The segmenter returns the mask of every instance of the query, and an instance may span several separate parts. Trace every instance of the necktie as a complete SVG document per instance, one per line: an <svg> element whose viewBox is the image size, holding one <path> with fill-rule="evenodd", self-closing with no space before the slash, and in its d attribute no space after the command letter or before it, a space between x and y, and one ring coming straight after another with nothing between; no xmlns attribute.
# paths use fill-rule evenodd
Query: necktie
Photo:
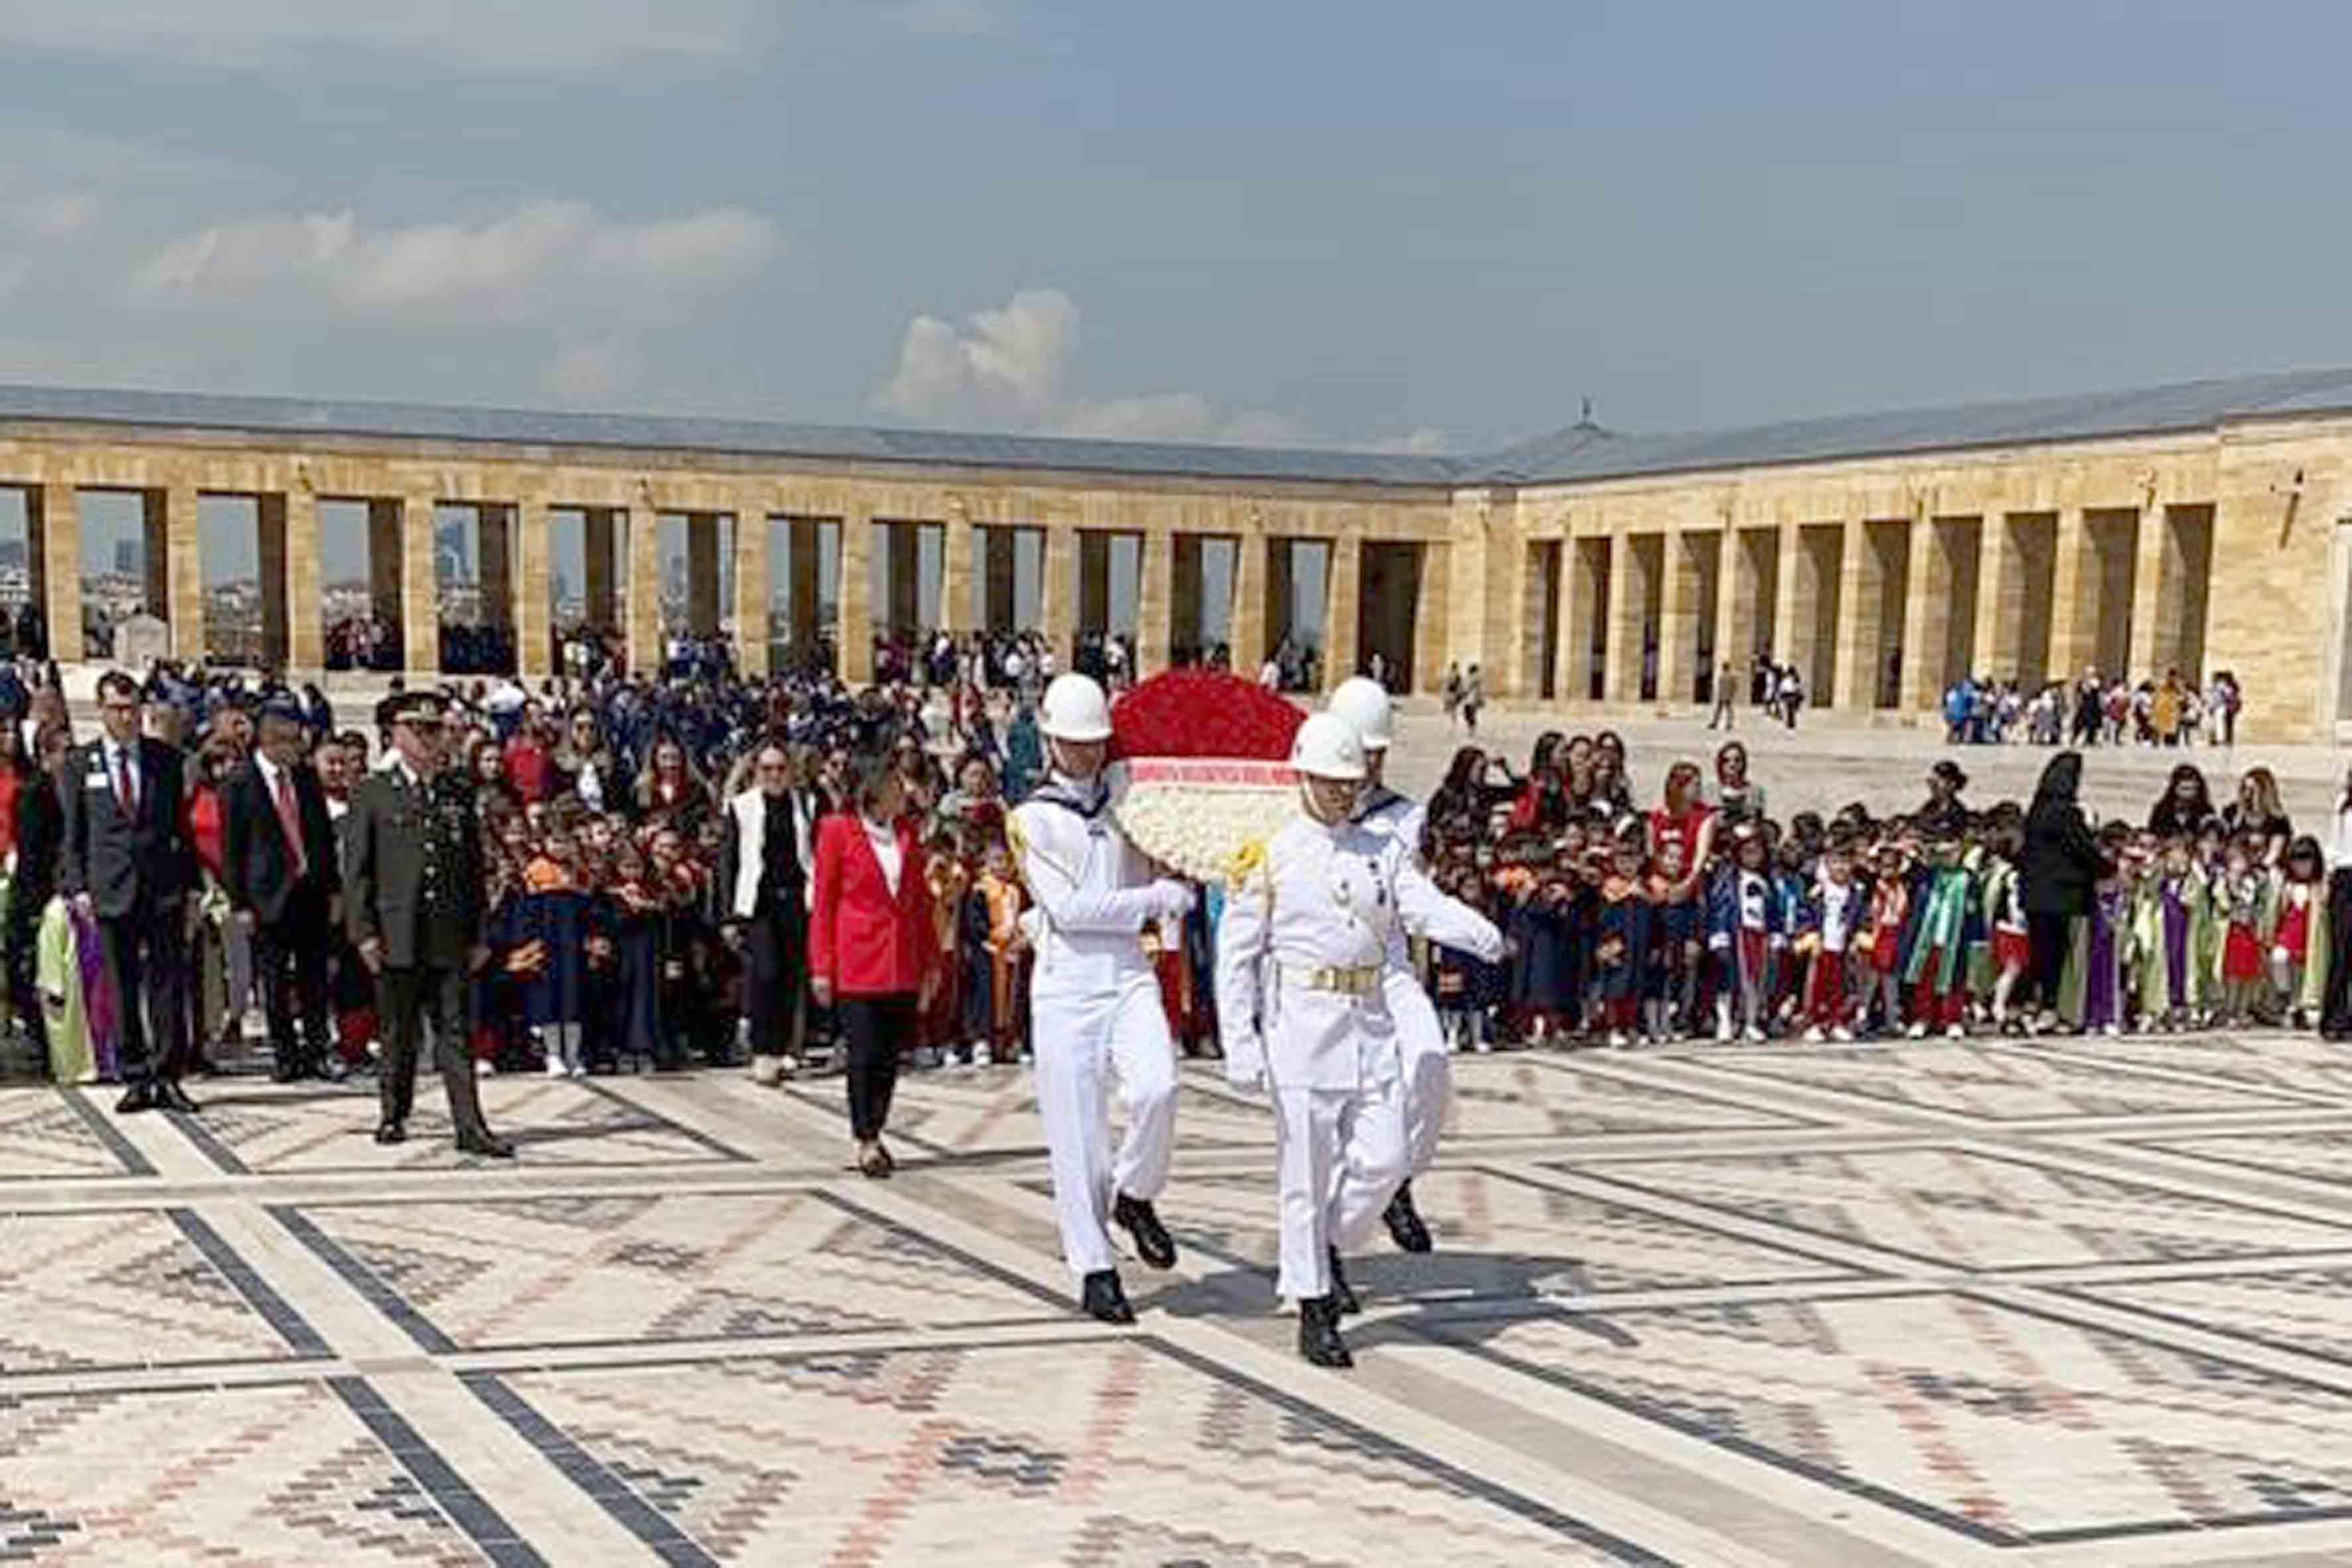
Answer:
<svg viewBox="0 0 2352 1568"><path fill-rule="evenodd" d="M137 797L129 765L127 748L118 747L115 753L116 766L116 783L119 804L125 815L136 815Z"/></svg>
<svg viewBox="0 0 2352 1568"><path fill-rule="evenodd" d="M300 820L289 774L280 769L276 775L275 795L277 811L293 858L295 874L298 879L307 874L307 858L304 851Z"/></svg>

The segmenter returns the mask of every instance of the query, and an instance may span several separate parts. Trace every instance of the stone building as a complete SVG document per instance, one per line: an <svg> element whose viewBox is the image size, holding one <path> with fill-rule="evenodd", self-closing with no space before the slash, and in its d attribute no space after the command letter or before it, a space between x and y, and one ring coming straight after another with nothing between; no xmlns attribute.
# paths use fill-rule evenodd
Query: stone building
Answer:
<svg viewBox="0 0 2352 1568"><path fill-rule="evenodd" d="M827 626L848 679L868 675L874 628L1011 629L1017 562L1033 563L1039 627L1066 649L1079 633L1128 632L1145 672L1217 644L1250 669L1303 620L1319 620L1327 671L1361 668L1377 653L1411 689L1435 690L1448 663L1480 664L1493 696L1591 715L1698 709L1718 668L1767 653L1804 671L1812 703L1845 719L1915 722L1962 673L2034 682L2081 674L2236 671L2248 692L2250 739L2332 742L2352 711L2345 599L2352 570L2352 373L2328 371L1666 437L1628 437L1586 423L1484 458L1409 457L176 395L0 387L0 493L19 492L33 593L54 629L81 622L83 508L92 494L127 491L143 521L146 606L171 623L175 652L204 652L205 587L195 518L207 498L245 498L257 538L263 648L296 671L322 663L320 513L364 515L369 601L390 625L431 627L444 614L436 517L472 512L480 620L510 633L522 675L548 673L554 657L551 538L558 525L582 531L586 580L574 592L590 624L624 628L633 665L650 662L664 633L660 531L684 531L683 630L733 633L742 664L759 672ZM1132 574L1126 625L1114 624L1113 560ZM411 670L433 668L437 637L405 638ZM1321 616L1302 614L1300 585L1320 583Z"/></svg>

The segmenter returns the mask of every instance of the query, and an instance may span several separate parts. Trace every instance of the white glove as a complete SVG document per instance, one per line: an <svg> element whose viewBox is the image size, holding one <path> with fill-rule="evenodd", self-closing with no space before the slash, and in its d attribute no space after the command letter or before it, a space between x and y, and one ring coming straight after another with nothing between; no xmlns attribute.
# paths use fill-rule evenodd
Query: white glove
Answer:
<svg viewBox="0 0 2352 1568"><path fill-rule="evenodd" d="M1162 879L1151 884L1151 889L1161 913L1167 917L1180 919L1189 913L1194 904L1194 892L1189 884L1171 879Z"/></svg>

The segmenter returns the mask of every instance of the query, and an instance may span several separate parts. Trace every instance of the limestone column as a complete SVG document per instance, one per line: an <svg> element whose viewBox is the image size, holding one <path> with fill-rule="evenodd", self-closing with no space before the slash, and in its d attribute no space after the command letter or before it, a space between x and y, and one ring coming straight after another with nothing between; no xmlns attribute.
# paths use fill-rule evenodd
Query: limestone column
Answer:
<svg viewBox="0 0 2352 1568"><path fill-rule="evenodd" d="M583 615L586 626L599 632L617 629L614 574L615 534L614 514L610 508L589 508L583 513L584 568Z"/></svg>
<svg viewBox="0 0 2352 1568"><path fill-rule="evenodd" d="M709 637L719 630L719 516L711 512L689 512L687 516L688 630L696 637Z"/></svg>
<svg viewBox="0 0 2352 1568"><path fill-rule="evenodd" d="M1776 576L1773 644L1768 655L1775 664L1793 665L1801 672L1809 690L1813 683L1812 647L1818 604L1802 588L1814 576L1813 564L1806 554L1801 524L1786 523L1779 531L1779 564ZM1809 700L1825 700L1828 693L1811 693Z"/></svg>
<svg viewBox="0 0 2352 1568"><path fill-rule="evenodd" d="M88 658L83 610L80 536L78 498L70 486L41 486L26 490L28 515L38 517L41 543L42 608L49 654L61 663L80 663Z"/></svg>
<svg viewBox="0 0 2352 1568"><path fill-rule="evenodd" d="M404 664L409 673L436 676L440 669L440 647L435 497L429 492L405 496L401 502L401 567Z"/></svg>
<svg viewBox="0 0 2352 1568"><path fill-rule="evenodd" d="M201 658L205 647L205 603L202 580L197 489L192 485L174 485L144 493L148 521L150 593L153 594L156 582L155 545L160 532L163 597L160 605L150 604L170 622L173 655L184 661Z"/></svg>
<svg viewBox="0 0 2352 1568"><path fill-rule="evenodd" d="M1567 705L1591 701L1590 679L1591 642L1595 621L1603 611L1587 543L1569 534L1561 540L1560 603L1557 615L1559 632L1555 647L1554 688L1557 700Z"/></svg>
<svg viewBox="0 0 2352 1568"><path fill-rule="evenodd" d="M1449 626L1452 546L1445 542L1425 542L1418 546L1421 559L1413 639L1414 689L1424 693L1441 689L1452 630Z"/></svg>
<svg viewBox="0 0 2352 1568"><path fill-rule="evenodd" d="M1043 632L1060 668L1068 669L1074 654L1076 620L1078 530L1067 525L1049 525L1045 531L1041 588Z"/></svg>
<svg viewBox="0 0 2352 1568"><path fill-rule="evenodd" d="M1679 531L1662 536L1660 555L1663 574L1658 659L1657 700L1664 706L1687 705L1694 702L1700 573L1696 558L1703 534Z"/></svg>
<svg viewBox="0 0 2352 1568"><path fill-rule="evenodd" d="M1135 651L1136 673L1144 679L1169 668L1175 636L1173 621L1176 593L1176 536L1172 529L1163 525L1151 527L1144 535L1139 570L1137 646Z"/></svg>
<svg viewBox="0 0 2352 1568"><path fill-rule="evenodd" d="M285 572L282 585L285 598L286 662L292 668L307 672L322 670L325 662L322 594L323 569L318 498L306 483L290 493L264 500L266 504L274 499L282 513Z"/></svg>
<svg viewBox="0 0 2352 1568"><path fill-rule="evenodd" d="M2166 559L2173 532L2167 508L2153 505L2142 510L2137 523L2133 573L2127 676L2133 682L2148 679L2160 680L2178 652L2179 609L2165 603Z"/></svg>
<svg viewBox="0 0 2352 1568"><path fill-rule="evenodd" d="M1979 529L1978 586L1973 642L1977 669L1995 680L2020 679L2022 621L2025 614L2023 566L2011 520L2004 514L1987 513Z"/></svg>
<svg viewBox="0 0 2352 1568"><path fill-rule="evenodd" d="M623 547L626 554L625 665L631 673L658 674L663 662L661 630L660 512L648 505L620 509L616 515L625 532Z"/></svg>
<svg viewBox="0 0 2352 1568"><path fill-rule="evenodd" d="M974 570L972 563L975 526L957 508L942 525L940 628L961 639L966 634L977 628L974 622Z"/></svg>
<svg viewBox="0 0 2352 1568"><path fill-rule="evenodd" d="M772 598L771 566L772 522L762 507L735 513L733 620L735 625L735 652L738 670L749 679L764 679L771 670L772 626L771 616Z"/></svg>
<svg viewBox="0 0 2352 1568"><path fill-rule="evenodd" d="M1867 714L1877 707L1880 663L1883 658L1884 574L1866 521L1850 521L1843 525L1838 601L1839 617L1834 638L1838 705L1858 714Z"/></svg>
<svg viewBox="0 0 2352 1568"><path fill-rule="evenodd" d="M1326 577L1324 684L1327 689L1359 672L1362 660L1360 644L1362 541L1360 534L1350 531L1332 540Z"/></svg>
<svg viewBox="0 0 2352 1568"><path fill-rule="evenodd" d="M841 520L838 563L836 643L839 675L851 687L864 687L873 679L873 635L869 608L871 561L877 526L869 512L851 511Z"/></svg>
<svg viewBox="0 0 2352 1568"><path fill-rule="evenodd" d="M1607 653L1604 669L1605 701L1628 706L1640 699L1643 641L1642 619L1647 584L1635 583L1641 568L1632 535L1617 533L1610 541L1612 562L1607 588Z"/></svg>
<svg viewBox="0 0 2352 1568"><path fill-rule="evenodd" d="M1954 584L1952 572L1945 569L1937 523L1924 513L1915 518L1909 528L1904 603L1904 635L1898 706L1913 711L1934 710L1940 706L1945 672L1944 666Z"/></svg>
<svg viewBox="0 0 2352 1568"><path fill-rule="evenodd" d="M543 499L532 497L504 510L508 527L511 531L510 552L514 569L514 590L510 613L516 641L517 672L523 679L543 678L556 672L552 625L552 576L551 528L548 506Z"/></svg>
<svg viewBox="0 0 2352 1568"><path fill-rule="evenodd" d="M2057 512L2053 563L2048 678L2067 682L2078 680L2093 660L2096 637L2095 588L2097 572L2096 563L2090 560L2091 543L2084 510L2075 506ZM2101 671L2103 678L2113 679L2115 671Z"/></svg>
<svg viewBox="0 0 2352 1568"><path fill-rule="evenodd" d="M1739 529L1727 524L1718 562L1713 658L1716 664L1709 689L1716 700L1721 700L1722 665L1730 663L1734 701L1745 705L1748 661L1752 654L1760 583Z"/></svg>
<svg viewBox="0 0 2352 1568"><path fill-rule="evenodd" d="M1228 640L1234 672L1254 680L1270 651L1267 637L1265 574L1267 548L1264 535L1253 528L1238 537L1235 546Z"/></svg>

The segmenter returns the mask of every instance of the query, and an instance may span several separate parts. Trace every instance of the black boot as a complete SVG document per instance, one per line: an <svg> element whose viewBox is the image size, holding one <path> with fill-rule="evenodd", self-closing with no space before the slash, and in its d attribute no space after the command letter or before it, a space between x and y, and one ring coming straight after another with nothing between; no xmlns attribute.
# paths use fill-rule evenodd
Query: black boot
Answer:
<svg viewBox="0 0 2352 1568"><path fill-rule="evenodd" d="M1396 1245L1406 1253L1425 1254L1433 1250L1433 1237L1414 1206L1409 1181L1400 1185L1383 1213L1383 1219Z"/></svg>
<svg viewBox="0 0 2352 1568"><path fill-rule="evenodd" d="M1114 1324L1131 1324L1136 1321L1133 1310L1125 1297L1119 1278L1115 1270L1100 1270L1085 1276L1082 1289L1082 1305L1085 1311L1098 1321Z"/></svg>
<svg viewBox="0 0 2352 1568"><path fill-rule="evenodd" d="M1299 1303L1299 1351L1303 1359L1314 1365L1331 1368L1352 1368L1352 1358L1338 1330L1339 1310L1332 1297L1302 1300Z"/></svg>
<svg viewBox="0 0 2352 1568"><path fill-rule="evenodd" d="M1361 1311L1360 1303L1346 1279L1340 1257L1336 1247L1326 1248L1332 1292L1325 1299L1333 1303L1336 1313L1341 1315L1356 1315Z"/></svg>
<svg viewBox="0 0 2352 1568"><path fill-rule="evenodd" d="M1176 1245L1149 1201L1134 1198L1121 1193L1115 1201L1113 1219L1130 1232L1141 1260L1155 1269L1171 1268L1177 1258Z"/></svg>

